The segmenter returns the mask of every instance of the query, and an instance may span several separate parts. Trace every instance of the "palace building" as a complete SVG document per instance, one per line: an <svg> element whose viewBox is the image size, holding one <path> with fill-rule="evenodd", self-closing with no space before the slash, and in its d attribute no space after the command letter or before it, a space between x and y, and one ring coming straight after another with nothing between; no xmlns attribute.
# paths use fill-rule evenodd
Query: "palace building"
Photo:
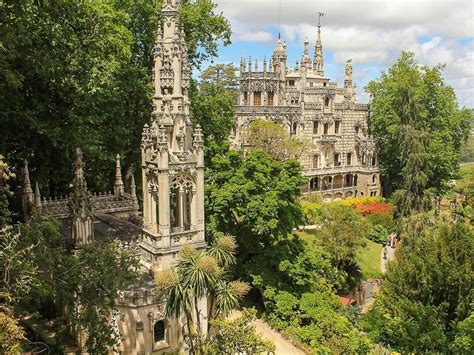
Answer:
<svg viewBox="0 0 474 355"><path fill-rule="evenodd" d="M263 67L259 69L257 60L253 66L251 58L247 61L242 58L240 66L240 85L238 103L235 107L236 128L231 136L232 147L245 149L246 144L245 133L250 122L257 119L271 120L284 126L290 135L312 142L310 149L301 156L300 160L307 183L303 188L305 194L319 193L325 202L360 196L380 196L381 188L375 143L370 133L370 112L368 104L356 103L356 88L352 78L352 61L348 60L345 67L344 87L340 87L324 75L324 60L321 36L321 26L319 21L313 58L311 58L309 50L309 41L305 39L301 61L292 68L287 67L286 45L280 38L269 62L263 59Z"/></svg>

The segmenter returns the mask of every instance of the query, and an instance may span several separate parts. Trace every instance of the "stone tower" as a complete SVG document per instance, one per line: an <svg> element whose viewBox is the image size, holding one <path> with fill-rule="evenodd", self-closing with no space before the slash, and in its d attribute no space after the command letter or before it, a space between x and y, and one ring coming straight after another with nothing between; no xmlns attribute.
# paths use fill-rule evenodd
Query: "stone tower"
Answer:
<svg viewBox="0 0 474 355"><path fill-rule="evenodd" d="M190 118L188 92L191 72L188 63L184 31L180 24L179 17L180 0L165 0L162 9L162 23L158 26L154 54L154 91L152 116L149 124L145 124L142 135L143 226L143 239L141 245L145 265L153 271L169 268L182 246L187 243L195 246L197 250L205 248L204 233L204 160L202 131L199 126L193 128Z"/></svg>

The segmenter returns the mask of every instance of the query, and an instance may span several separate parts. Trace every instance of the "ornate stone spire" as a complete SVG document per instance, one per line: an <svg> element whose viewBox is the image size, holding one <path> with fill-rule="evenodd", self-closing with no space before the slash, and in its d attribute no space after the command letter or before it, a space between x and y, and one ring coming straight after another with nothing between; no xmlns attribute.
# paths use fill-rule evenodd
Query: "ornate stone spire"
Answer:
<svg viewBox="0 0 474 355"><path fill-rule="evenodd" d="M35 208L37 208L39 210L41 207L41 198L39 186L38 182L35 183L34 201Z"/></svg>
<svg viewBox="0 0 474 355"><path fill-rule="evenodd" d="M124 193L124 186L122 178L121 169L120 155L118 154L117 153L116 160L116 166L115 179L114 190L114 194L120 195Z"/></svg>
<svg viewBox="0 0 474 355"><path fill-rule="evenodd" d="M194 130L193 142L193 146L196 150L203 147L203 142L204 144L202 130L200 125L198 124L197 124Z"/></svg>
<svg viewBox="0 0 474 355"><path fill-rule="evenodd" d="M348 59L346 63L345 68L345 76L344 85L345 93L344 95L346 100L351 100L355 101L355 87L353 83L352 76L352 59Z"/></svg>
<svg viewBox="0 0 474 355"><path fill-rule="evenodd" d="M31 204L34 202L34 198L33 191L31 185L29 174L28 164L27 160L24 160L23 177L23 197L22 201L23 205L23 211L25 216L29 216L30 208Z"/></svg>
<svg viewBox="0 0 474 355"><path fill-rule="evenodd" d="M138 204L138 201L136 193L136 185L135 180L133 172L131 176L130 189L130 194L133 200L134 204L134 208L137 212L139 208Z"/></svg>
<svg viewBox="0 0 474 355"><path fill-rule="evenodd" d="M318 14L319 17L318 20L317 40L316 38L315 50L313 66L313 68L316 72L318 75L322 76L324 75L323 64L324 64L323 57L323 51L321 37L321 17L325 14L320 12Z"/></svg>
<svg viewBox="0 0 474 355"><path fill-rule="evenodd" d="M69 209L71 221L71 234L76 248L79 248L94 241L94 233L92 221L93 219L93 209L84 174L84 170L83 155L81 150L77 147L75 160L73 164L74 176L72 187L72 191L69 197Z"/></svg>
<svg viewBox="0 0 474 355"><path fill-rule="evenodd" d="M304 49L303 54L301 60L301 67L311 68L311 59L309 53L309 42L308 38L305 38L304 43Z"/></svg>

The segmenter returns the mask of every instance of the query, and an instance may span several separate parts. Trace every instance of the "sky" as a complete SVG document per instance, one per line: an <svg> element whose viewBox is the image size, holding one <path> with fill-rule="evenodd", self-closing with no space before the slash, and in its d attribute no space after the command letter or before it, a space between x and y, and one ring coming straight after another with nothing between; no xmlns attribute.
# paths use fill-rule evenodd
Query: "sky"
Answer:
<svg viewBox="0 0 474 355"><path fill-rule="evenodd" d="M343 85L344 65L347 59L352 59L354 65L353 76L357 86L358 101L367 103L368 97L363 88L369 81L378 77L382 71L386 71L399 57L402 50L414 52L419 63L433 66L441 63L446 65L444 76L446 80L455 90L460 105L474 108L474 0L368 0L364 1L350 0L281 0L281 12L279 4L280 0L215 0L218 6L216 12L222 12L224 16L230 20L233 32L231 45L220 48L219 56L213 63L233 63L239 66L241 56L262 62L264 56L271 57L279 32L287 44L288 65L293 66L301 57L304 38L308 38L310 42L311 55L316 37L317 12L325 13L321 20L321 33L325 64L325 75Z"/></svg>

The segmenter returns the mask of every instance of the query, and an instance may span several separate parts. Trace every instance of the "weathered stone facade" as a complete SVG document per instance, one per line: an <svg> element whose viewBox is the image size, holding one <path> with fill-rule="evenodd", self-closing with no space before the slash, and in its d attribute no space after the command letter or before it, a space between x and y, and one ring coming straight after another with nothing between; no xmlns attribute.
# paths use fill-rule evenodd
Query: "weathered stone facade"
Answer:
<svg viewBox="0 0 474 355"><path fill-rule="evenodd" d="M352 61L346 61L344 88L340 87L324 75L323 52L321 38L321 26L318 24L316 42L313 61L309 54L309 41L305 39L303 55L300 62L293 68L287 68L286 44L279 39L269 64L264 58L263 67L260 71L256 61L254 66L250 57L248 64L245 59L241 59L239 101L235 108L236 129L230 138L234 148L245 148L245 131L251 121L258 119L266 119L282 124L292 136L312 142L313 148L299 158L309 183L303 187L303 193L319 193L325 201L329 201L358 196L379 196L381 191L377 158L374 142L370 134L370 110L367 104L357 103L355 86L352 80Z"/></svg>

